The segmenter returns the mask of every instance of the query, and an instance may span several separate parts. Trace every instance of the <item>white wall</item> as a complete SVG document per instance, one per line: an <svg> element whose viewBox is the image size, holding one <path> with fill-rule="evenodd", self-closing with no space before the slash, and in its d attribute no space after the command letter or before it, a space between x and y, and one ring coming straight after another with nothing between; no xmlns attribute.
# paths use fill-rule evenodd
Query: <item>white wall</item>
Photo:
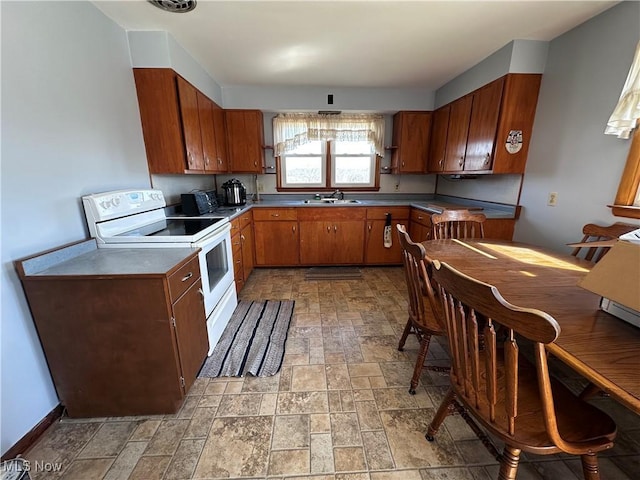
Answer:
<svg viewBox="0 0 640 480"><path fill-rule="evenodd" d="M607 205L613 203L631 142L603 134L606 123L618 99L626 78L640 34L640 2L623 2L552 41L549 46L548 60L543 77L521 197L523 213L516 226L515 239L548 246L559 251L569 252L566 243L581 240L583 225L590 222L605 224L621 221L635 223L628 219L613 217ZM556 207L546 206L549 192L558 192L558 202Z"/></svg>
<svg viewBox="0 0 640 480"><path fill-rule="evenodd" d="M2 79L1 252L2 257L1 382L1 449L3 453L39 422L59 403L21 286L14 271L13 260L87 237L80 199L83 194L121 188L150 186L126 33L88 2L1 2L0 4L2 25Z"/></svg>

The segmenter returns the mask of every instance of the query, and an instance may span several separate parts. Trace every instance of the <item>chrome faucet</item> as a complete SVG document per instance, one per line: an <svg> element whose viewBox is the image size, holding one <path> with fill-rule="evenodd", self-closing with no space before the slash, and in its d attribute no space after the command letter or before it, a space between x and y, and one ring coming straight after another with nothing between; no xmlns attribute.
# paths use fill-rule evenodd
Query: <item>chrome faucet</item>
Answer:
<svg viewBox="0 0 640 480"><path fill-rule="evenodd" d="M342 192L338 189L336 189L330 196L330 198L337 198L340 200L344 200L344 192Z"/></svg>

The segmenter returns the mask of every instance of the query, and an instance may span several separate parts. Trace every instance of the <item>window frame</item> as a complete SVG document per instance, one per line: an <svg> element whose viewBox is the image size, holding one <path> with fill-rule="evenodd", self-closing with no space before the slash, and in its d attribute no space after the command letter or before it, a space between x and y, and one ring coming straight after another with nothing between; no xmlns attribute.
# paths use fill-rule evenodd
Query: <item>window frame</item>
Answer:
<svg viewBox="0 0 640 480"><path fill-rule="evenodd" d="M613 205L608 205L612 210L613 215L621 217L640 219L640 206L633 206L640 187L640 128L636 127L634 130L632 141L616 196Z"/></svg>
<svg viewBox="0 0 640 480"><path fill-rule="evenodd" d="M276 156L276 191L291 192L332 192L338 189L345 192L362 192L379 191L380 187L380 157L376 153L372 153L373 172L373 186L333 186L334 176L334 164L333 159L334 151L332 143L335 140L327 140L323 146L325 183L324 186L311 186L307 187L299 186L291 187L283 184L283 165L285 162L280 156Z"/></svg>

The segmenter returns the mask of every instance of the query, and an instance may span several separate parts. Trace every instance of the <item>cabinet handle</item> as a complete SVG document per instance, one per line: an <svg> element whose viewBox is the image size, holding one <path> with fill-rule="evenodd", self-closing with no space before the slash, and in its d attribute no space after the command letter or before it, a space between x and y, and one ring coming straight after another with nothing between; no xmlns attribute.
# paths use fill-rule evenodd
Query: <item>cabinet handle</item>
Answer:
<svg viewBox="0 0 640 480"><path fill-rule="evenodd" d="M207 156L205 156L205 165L207 165L208 166L210 162L209 157Z"/></svg>
<svg viewBox="0 0 640 480"><path fill-rule="evenodd" d="M278 217L281 215L277 214L271 214L272 217Z"/></svg>
<svg viewBox="0 0 640 480"><path fill-rule="evenodd" d="M418 216L418 220L423 220L423 217L422 216Z"/></svg>
<svg viewBox="0 0 640 480"><path fill-rule="evenodd" d="M194 273L190 272L182 278L181 281L184 282L191 278L194 275L192 274Z"/></svg>
<svg viewBox="0 0 640 480"><path fill-rule="evenodd" d="M202 288L198 288L198 294L199 292L203 299L204 297L205 296L203 291Z"/></svg>
<svg viewBox="0 0 640 480"><path fill-rule="evenodd" d="M241 234L240 237L242 242L246 241L245 240L245 236Z"/></svg>
<svg viewBox="0 0 640 480"><path fill-rule="evenodd" d="M405 166L405 162L403 161L402 163L402 167L404 167Z"/></svg>
<svg viewBox="0 0 640 480"><path fill-rule="evenodd" d="M327 232L329 233L330 232L330 228L332 227L328 226L327 227Z"/></svg>
<svg viewBox="0 0 640 480"><path fill-rule="evenodd" d="M234 245L240 245L240 242L238 241L236 241L231 243Z"/></svg>
<svg viewBox="0 0 640 480"><path fill-rule="evenodd" d="M236 264L240 264L241 262L241 260L239 259L235 261Z"/></svg>
<svg viewBox="0 0 640 480"><path fill-rule="evenodd" d="M370 232L372 229L372 225L370 224L368 224L368 231Z"/></svg>
<svg viewBox="0 0 640 480"><path fill-rule="evenodd" d="M464 160L462 156L461 159L459 162L459 166L463 166L464 162Z"/></svg>
<svg viewBox="0 0 640 480"><path fill-rule="evenodd" d="M257 163L258 162L254 161L254 167L257 167Z"/></svg>
<svg viewBox="0 0 640 480"><path fill-rule="evenodd" d="M294 225L293 224L292 229L292 230L295 235L296 230L296 226Z"/></svg>
<svg viewBox="0 0 640 480"><path fill-rule="evenodd" d="M443 164L443 159L442 159L438 162L441 167Z"/></svg>
<svg viewBox="0 0 640 480"><path fill-rule="evenodd" d="M488 165L490 161L490 153L487 153L485 158L484 165Z"/></svg>
<svg viewBox="0 0 640 480"><path fill-rule="evenodd" d="M337 227L338 226L334 225L334 233L337 232Z"/></svg>
<svg viewBox="0 0 640 480"><path fill-rule="evenodd" d="M222 165L223 161L222 163L222 159L218 158L217 161L218 159L218 164Z"/></svg>

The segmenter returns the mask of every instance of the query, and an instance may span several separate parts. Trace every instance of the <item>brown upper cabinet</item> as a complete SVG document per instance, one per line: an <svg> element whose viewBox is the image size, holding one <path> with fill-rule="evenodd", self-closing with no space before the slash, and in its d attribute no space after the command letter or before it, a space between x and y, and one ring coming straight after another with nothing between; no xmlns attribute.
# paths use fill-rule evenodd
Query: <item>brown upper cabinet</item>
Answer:
<svg viewBox="0 0 640 480"><path fill-rule="evenodd" d="M241 110L228 109L224 110L227 133L229 164L230 171L237 173L263 173L264 167L264 148L263 115L261 111L257 110Z"/></svg>
<svg viewBox="0 0 640 480"><path fill-rule="evenodd" d="M399 111L393 116L392 163L392 173L399 174L405 173L410 174L422 174L427 173L427 166L429 154L429 145L431 130L432 112L428 111Z"/></svg>
<svg viewBox="0 0 640 480"><path fill-rule="evenodd" d="M202 142L204 169L207 173L219 173L228 171L228 162L226 156L226 130L224 120L224 111L214 102L200 92L197 92L198 109L202 138Z"/></svg>
<svg viewBox="0 0 640 480"><path fill-rule="evenodd" d="M431 141L429 146L428 171L434 173L444 171L448 127L451 105L446 105L433 112L432 121Z"/></svg>
<svg viewBox="0 0 640 480"><path fill-rule="evenodd" d="M165 174L198 173L215 173L227 171L227 167L224 122L216 121L216 115L221 118L222 109L174 71L166 68L133 68L148 164L150 173Z"/></svg>
<svg viewBox="0 0 640 480"><path fill-rule="evenodd" d="M437 110L434 114L431 143L431 159L428 170L433 173L456 173L460 172L487 173L524 173L535 113L541 79L541 74L508 74L453 102Z"/></svg>

